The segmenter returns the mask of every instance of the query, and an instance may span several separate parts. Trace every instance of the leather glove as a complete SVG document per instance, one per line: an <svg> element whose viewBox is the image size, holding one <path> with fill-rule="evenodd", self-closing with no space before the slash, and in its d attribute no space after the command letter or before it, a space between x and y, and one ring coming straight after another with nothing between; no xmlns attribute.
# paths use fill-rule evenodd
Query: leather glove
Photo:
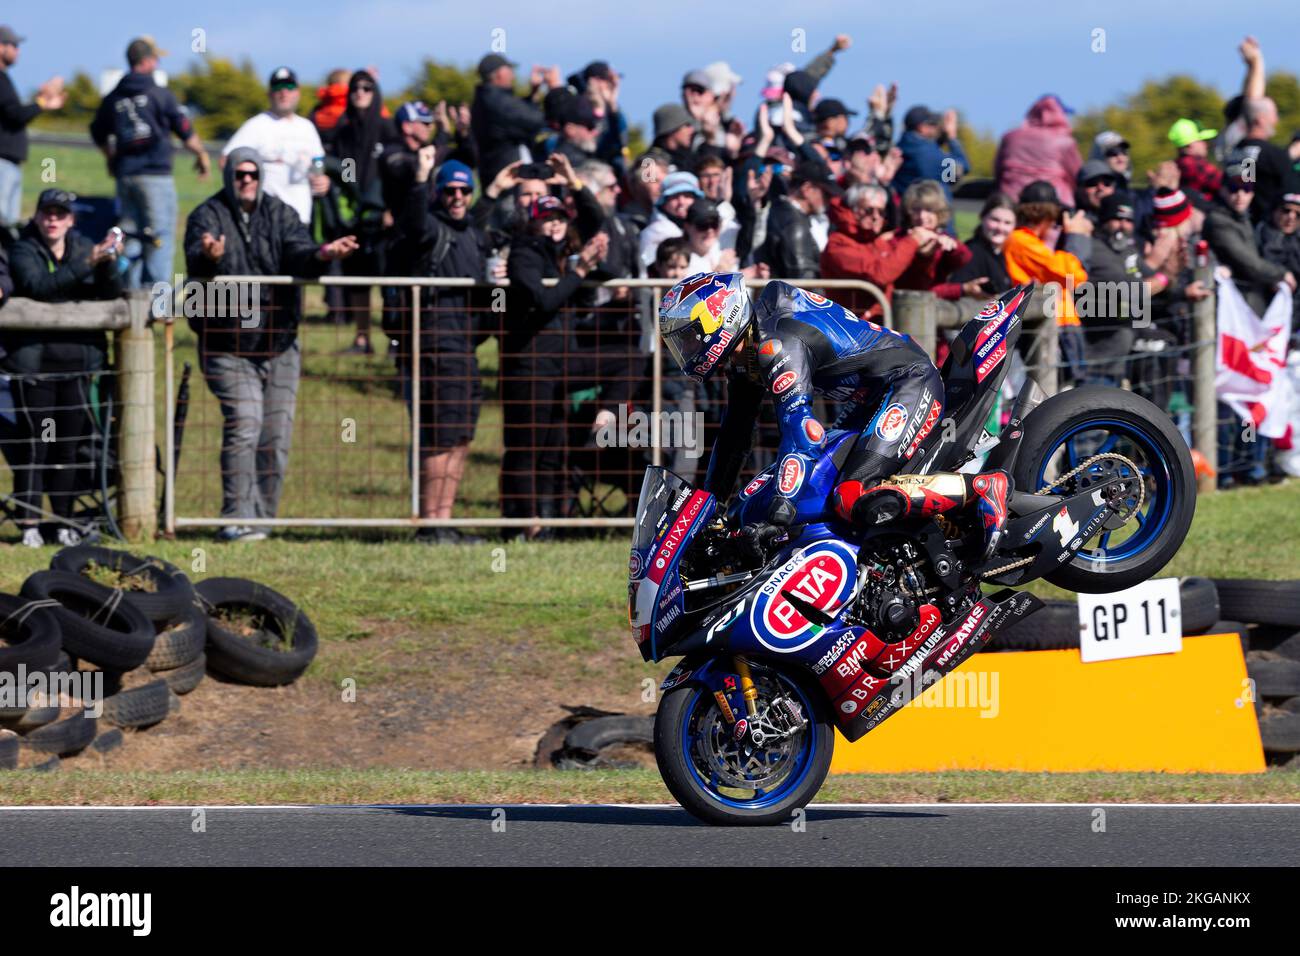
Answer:
<svg viewBox="0 0 1300 956"><path fill-rule="evenodd" d="M787 528L767 523L757 523L748 525L741 529L740 536L741 547L747 553L761 562L766 562L768 555L777 541L787 533Z"/></svg>

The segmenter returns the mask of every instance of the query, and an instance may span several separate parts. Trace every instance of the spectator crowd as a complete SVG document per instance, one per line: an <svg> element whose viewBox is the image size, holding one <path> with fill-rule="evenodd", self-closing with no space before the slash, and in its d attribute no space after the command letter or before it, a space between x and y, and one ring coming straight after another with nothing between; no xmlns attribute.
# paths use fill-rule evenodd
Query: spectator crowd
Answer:
<svg viewBox="0 0 1300 956"><path fill-rule="evenodd" d="M191 277L266 275L460 278L480 286L421 289L417 364L408 287L382 286L378 329L371 324L371 287L331 286L328 307L357 325L348 351L367 355L386 342L410 402L420 399L419 475L422 516L450 518L483 398L475 347L490 336L499 340L504 446L500 492L503 515L522 518L560 516L566 509L563 476L575 447L569 407L586 388L585 432L609 425L617 407L646 397L654 329L652 295L617 281L729 270L812 285L823 279L867 280L885 292L927 290L944 300L984 299L1022 281L1057 282L1067 289L1056 315L1065 382L1101 381L1134 387L1177 414L1179 349L1191 343L1191 304L1213 293L1192 273L1200 255L1222 267L1257 311L1300 274L1300 132L1279 146L1277 106L1265 95L1263 52L1251 37L1240 44L1246 79L1221 116L1181 117L1168 128L1169 158L1151 170L1135 171L1123 129L1104 130L1082 155L1073 132L1073 110L1055 94L1040 95L998 145L992 183L962 182L970 171L956 109L899 104L898 86L880 84L862 101L835 86L835 64L854 50L845 34L805 64L776 64L762 79L756 100L725 61L693 68L651 118L649 147L632 156L615 65L597 60L564 77L558 67L520 67L496 52L479 60L473 102L385 106L376 69L334 70L320 87L310 116L299 115L300 80L290 65L269 74L266 110L248 119L223 147L220 188L191 213L177 239L174 143L191 153L201 179L210 176L209 153L173 94L154 79L165 52L148 36L130 42L124 78L105 97L89 129L116 183L120 231L82 239L75 226L75 196L47 189L0 270L0 293L56 301L169 280L177 240ZM275 518L288 456L300 368L301 297L294 287L263 286L257 324L217 313L194 316L202 373L223 414L223 539L249 541L266 535L242 519ZM50 80L24 105L9 77L23 38L0 26L0 219L15 229L29 121L64 102L61 80ZM10 376L93 372L104 363L104 344L94 336L56 333L36 347L3 336L0 366ZM1151 301L1153 321L1137 323L1136 305L1098 311L1069 294L1090 282L1129 284L1132 303ZM37 510L44 492L58 514L60 489L33 466L21 491ZM673 407L693 411L718 397L675 381L664 392ZM954 199L983 202L973 235L955 234ZM876 298L843 289L829 293L866 318L880 316ZM21 413L10 427L28 466L42 463ZM1261 480L1267 468L1261 452L1246 467L1224 473L1225 480ZM489 307L490 285L510 280L504 312ZM425 541L456 541L467 536L443 527L420 532Z"/></svg>

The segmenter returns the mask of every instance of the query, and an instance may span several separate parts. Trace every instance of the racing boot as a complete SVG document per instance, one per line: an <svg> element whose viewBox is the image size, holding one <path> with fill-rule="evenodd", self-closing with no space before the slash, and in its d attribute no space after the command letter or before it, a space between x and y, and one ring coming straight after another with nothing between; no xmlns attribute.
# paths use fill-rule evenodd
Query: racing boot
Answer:
<svg viewBox="0 0 1300 956"><path fill-rule="evenodd" d="M946 472L927 475L895 475L870 488L864 488L861 482L847 480L836 487L834 503L837 513L857 527L865 529L906 517L931 517L977 502L985 537L985 557L990 556L996 548L1007 519L1007 504L1011 483L1008 474L1001 469L973 475Z"/></svg>

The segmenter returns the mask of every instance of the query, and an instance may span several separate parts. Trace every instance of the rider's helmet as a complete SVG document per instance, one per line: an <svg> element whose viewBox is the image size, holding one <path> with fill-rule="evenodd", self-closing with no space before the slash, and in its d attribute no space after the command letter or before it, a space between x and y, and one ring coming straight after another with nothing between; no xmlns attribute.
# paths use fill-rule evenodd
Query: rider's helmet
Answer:
<svg viewBox="0 0 1300 956"><path fill-rule="evenodd" d="M659 311L659 327L665 346L684 373L700 382L705 381L739 344L753 320L752 302L742 273L706 273L691 276L680 281L663 295Z"/></svg>

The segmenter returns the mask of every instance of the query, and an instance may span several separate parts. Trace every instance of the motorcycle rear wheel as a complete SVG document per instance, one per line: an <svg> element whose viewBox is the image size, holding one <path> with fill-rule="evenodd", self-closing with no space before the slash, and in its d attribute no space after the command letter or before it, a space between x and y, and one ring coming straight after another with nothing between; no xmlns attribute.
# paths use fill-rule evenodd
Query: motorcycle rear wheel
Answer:
<svg viewBox="0 0 1300 956"><path fill-rule="evenodd" d="M723 719L712 693L703 684L687 683L672 689L661 700L655 724L654 746L659 770L669 791L689 813L708 824L734 826L756 826L782 823L811 800L820 788L829 769L834 743L834 726L828 716L823 696L803 679L754 663L751 669L760 692L759 707L765 707L777 693L789 695L800 707L808 724L792 738L772 747L761 748L747 759L748 768L741 766L742 754L732 738L732 725ZM729 785L722 775L751 777L755 786L744 788Z"/></svg>
<svg viewBox="0 0 1300 956"><path fill-rule="evenodd" d="M1033 492L1097 454L1116 453L1133 461L1141 472L1144 491L1142 504L1122 529L1105 530L1083 544L1067 564L1045 577L1049 582L1074 592L1108 593L1129 588L1156 575L1178 552L1191 525L1195 510L1197 490L1189 448L1169 417L1154 404L1129 391L1105 386L1083 386L1052 396L1028 414L1014 473L1016 489ZM1068 482L1075 487L1087 487L1091 468ZM1098 465L1097 481L1107 477Z"/></svg>

